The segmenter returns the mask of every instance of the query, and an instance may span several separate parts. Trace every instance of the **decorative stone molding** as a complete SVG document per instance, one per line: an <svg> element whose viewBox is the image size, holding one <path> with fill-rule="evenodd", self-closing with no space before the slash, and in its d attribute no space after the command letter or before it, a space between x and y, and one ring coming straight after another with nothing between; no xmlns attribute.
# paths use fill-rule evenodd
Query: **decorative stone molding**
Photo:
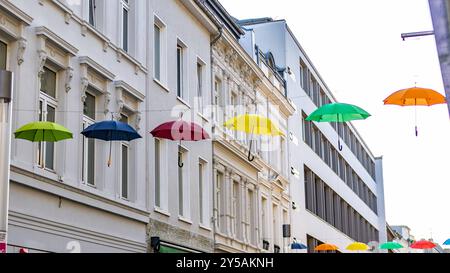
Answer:
<svg viewBox="0 0 450 273"><path fill-rule="evenodd" d="M39 50L38 53L38 59L39 57L38 66L39 64L38 71L38 77L41 78L44 72L44 67L48 56L45 50Z"/></svg>
<svg viewBox="0 0 450 273"><path fill-rule="evenodd" d="M71 67L67 67L65 73L66 71L65 87L66 93L70 91L71 89L71 82L73 78L74 74L74 69Z"/></svg>
<svg viewBox="0 0 450 273"><path fill-rule="evenodd" d="M18 40L18 44L17 59L18 65L21 65L24 61L24 55L27 45L27 40L25 38L21 38Z"/></svg>
<svg viewBox="0 0 450 273"><path fill-rule="evenodd" d="M105 94L104 109L104 114L106 115L110 112L110 108L111 94L110 92L106 92Z"/></svg>
<svg viewBox="0 0 450 273"><path fill-rule="evenodd" d="M86 92L89 85L89 81L87 77L82 77L81 82L81 101L84 103L87 97Z"/></svg>

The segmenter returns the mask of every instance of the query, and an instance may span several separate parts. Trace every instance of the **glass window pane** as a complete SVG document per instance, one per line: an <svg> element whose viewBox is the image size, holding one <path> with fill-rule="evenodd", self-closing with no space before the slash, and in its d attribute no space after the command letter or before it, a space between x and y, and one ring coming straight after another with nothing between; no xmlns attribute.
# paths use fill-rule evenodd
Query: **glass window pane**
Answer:
<svg viewBox="0 0 450 273"><path fill-rule="evenodd" d="M201 162L199 165L199 208L200 218L200 222L203 223L203 165Z"/></svg>
<svg viewBox="0 0 450 273"><path fill-rule="evenodd" d="M89 0L89 23L93 26L95 26L95 22L96 0Z"/></svg>
<svg viewBox="0 0 450 273"><path fill-rule="evenodd" d="M124 145L122 145L122 190L122 197L124 198L128 198L128 147Z"/></svg>
<svg viewBox="0 0 450 273"><path fill-rule="evenodd" d="M183 168L178 167L178 182L179 200L179 214L183 216L184 215L183 206L183 201L184 203L183 196ZM182 160L183 158L183 154L180 150L179 152L179 156Z"/></svg>
<svg viewBox="0 0 450 273"><path fill-rule="evenodd" d="M83 114L88 117L94 120L95 120L96 106L96 97L88 93L86 93L86 100L84 101Z"/></svg>
<svg viewBox="0 0 450 273"><path fill-rule="evenodd" d="M123 49L128 52L128 10L124 8L123 11L123 45Z"/></svg>
<svg viewBox="0 0 450 273"><path fill-rule="evenodd" d="M160 195L161 195L160 182L160 159L161 161L160 154L160 141L159 139L155 139L155 205L159 207L161 206Z"/></svg>
<svg viewBox="0 0 450 273"><path fill-rule="evenodd" d="M6 70L7 58L7 45L5 43L1 42L0 43L0 69Z"/></svg>
<svg viewBox="0 0 450 273"><path fill-rule="evenodd" d="M56 98L56 72L52 71L46 67L44 67L44 73L41 78L41 91L46 94L54 98Z"/></svg>
<svg viewBox="0 0 450 273"><path fill-rule="evenodd" d="M93 139L89 139L87 140L88 144L87 165L87 183L91 185L95 185L95 140Z"/></svg>
<svg viewBox="0 0 450 273"><path fill-rule="evenodd" d="M128 117L123 114L121 114L120 122L127 123L128 123Z"/></svg>
<svg viewBox="0 0 450 273"><path fill-rule="evenodd" d="M154 75L157 80L160 80L160 64L161 50L160 45L161 47L160 35L161 35L160 31L161 31L159 27L156 25L154 25L154 46L155 54L154 52L155 64L154 63L155 71L155 75Z"/></svg>
<svg viewBox="0 0 450 273"><path fill-rule="evenodd" d="M177 95L182 98L183 96L183 84L182 79L183 81L182 58L183 58L182 49L179 45L177 48Z"/></svg>

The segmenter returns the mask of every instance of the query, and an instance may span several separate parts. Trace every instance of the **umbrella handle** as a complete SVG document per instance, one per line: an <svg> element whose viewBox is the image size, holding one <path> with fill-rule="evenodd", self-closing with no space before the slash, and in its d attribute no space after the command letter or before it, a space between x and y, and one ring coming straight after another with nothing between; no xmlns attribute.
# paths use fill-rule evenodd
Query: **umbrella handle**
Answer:
<svg viewBox="0 0 450 273"><path fill-rule="evenodd" d="M252 144L252 140L250 140L250 142L248 154L248 158L249 162L253 162L255 160L255 156L254 155L253 156L251 152Z"/></svg>
<svg viewBox="0 0 450 273"><path fill-rule="evenodd" d="M417 138L418 136L418 128L419 127L415 126L415 134Z"/></svg>
<svg viewBox="0 0 450 273"><path fill-rule="evenodd" d="M112 163L112 154L111 156L112 148L112 143L110 140L110 145L109 158L107 164L108 167L111 167Z"/></svg>
<svg viewBox="0 0 450 273"><path fill-rule="evenodd" d="M178 153L178 166L179 168L183 168L184 167L184 163L182 161L181 155L182 154Z"/></svg>
<svg viewBox="0 0 450 273"><path fill-rule="evenodd" d="M343 147L340 141L340 139L338 139L338 147L339 151L342 151L343 149Z"/></svg>

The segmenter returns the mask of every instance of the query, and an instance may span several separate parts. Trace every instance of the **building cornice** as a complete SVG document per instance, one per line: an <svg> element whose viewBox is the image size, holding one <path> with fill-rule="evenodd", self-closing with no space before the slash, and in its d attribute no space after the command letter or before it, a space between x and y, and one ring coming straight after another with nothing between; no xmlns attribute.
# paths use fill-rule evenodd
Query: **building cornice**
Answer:
<svg viewBox="0 0 450 273"><path fill-rule="evenodd" d="M22 22L28 26L30 25L33 20L33 18L14 5L11 1L4 0L0 0L0 8L4 10L9 14Z"/></svg>

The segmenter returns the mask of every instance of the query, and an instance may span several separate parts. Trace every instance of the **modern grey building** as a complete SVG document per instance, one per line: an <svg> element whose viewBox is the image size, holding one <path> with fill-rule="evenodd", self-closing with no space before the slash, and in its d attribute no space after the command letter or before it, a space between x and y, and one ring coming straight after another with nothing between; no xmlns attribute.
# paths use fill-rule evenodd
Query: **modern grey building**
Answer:
<svg viewBox="0 0 450 273"><path fill-rule="evenodd" d="M274 20L270 18L239 20L246 33L241 40L242 45L258 64L265 60L274 61L279 76L283 79L288 98L292 100L296 107L296 112L289 120L289 141L290 195L297 209L291 213L292 236L308 245L310 253L318 243L325 242L335 244L342 250L353 241L368 243L375 241L386 242L386 230L382 165L382 158L374 156L351 122L342 124L316 123L306 122L305 118L320 106L337 101L316 69L285 20ZM343 147L341 152L338 147L338 131Z"/></svg>

